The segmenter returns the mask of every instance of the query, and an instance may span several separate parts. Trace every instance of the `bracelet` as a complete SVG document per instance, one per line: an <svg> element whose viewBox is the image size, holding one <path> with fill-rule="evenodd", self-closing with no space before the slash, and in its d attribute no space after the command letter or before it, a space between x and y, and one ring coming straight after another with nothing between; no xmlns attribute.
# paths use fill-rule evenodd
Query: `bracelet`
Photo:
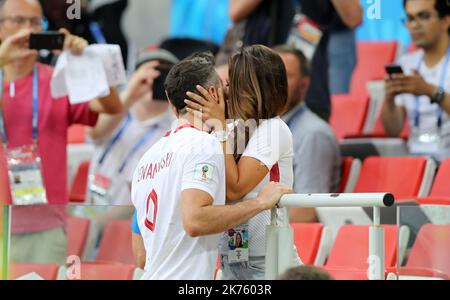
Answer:
<svg viewBox="0 0 450 300"><path fill-rule="evenodd" d="M217 140L222 143L227 141L228 139L228 135L226 131L220 130L222 131L217 131L216 133L216 131L212 133L214 137L216 137Z"/></svg>

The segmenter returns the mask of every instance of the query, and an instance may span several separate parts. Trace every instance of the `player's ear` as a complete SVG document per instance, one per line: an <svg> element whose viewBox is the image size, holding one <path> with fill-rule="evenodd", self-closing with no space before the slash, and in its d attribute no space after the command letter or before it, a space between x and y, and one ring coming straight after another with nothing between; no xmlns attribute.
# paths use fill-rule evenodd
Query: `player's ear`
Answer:
<svg viewBox="0 0 450 300"><path fill-rule="evenodd" d="M212 86L208 88L208 91L210 95L212 95L217 102L219 101L219 96L218 89L215 87Z"/></svg>

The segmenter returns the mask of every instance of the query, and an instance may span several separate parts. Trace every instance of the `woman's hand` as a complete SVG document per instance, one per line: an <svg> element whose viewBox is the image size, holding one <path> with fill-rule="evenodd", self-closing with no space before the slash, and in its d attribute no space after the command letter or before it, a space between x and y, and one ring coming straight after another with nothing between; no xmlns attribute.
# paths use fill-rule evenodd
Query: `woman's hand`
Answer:
<svg viewBox="0 0 450 300"><path fill-rule="evenodd" d="M187 96L192 100L185 99L185 103L187 104L187 111L196 114L200 113L205 124L215 131L226 131L225 106L225 101L224 90L221 88L218 89L212 88L212 91L210 92L201 86L197 86L197 90L201 95L195 94L197 93L187 92Z"/></svg>

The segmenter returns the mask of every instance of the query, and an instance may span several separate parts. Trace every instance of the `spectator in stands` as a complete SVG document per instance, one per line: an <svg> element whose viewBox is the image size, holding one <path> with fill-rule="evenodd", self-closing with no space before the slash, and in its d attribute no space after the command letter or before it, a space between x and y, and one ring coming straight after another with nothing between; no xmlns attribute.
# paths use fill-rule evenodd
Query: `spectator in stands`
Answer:
<svg viewBox="0 0 450 300"><path fill-rule="evenodd" d="M23 59L37 54L35 50L30 50L26 45L29 38L30 30L23 30L13 35L2 41L0 45L0 68L2 68L6 65L17 60ZM8 182L8 172L6 164L6 160L4 154L3 147L0 147L0 184L0 205L8 203L10 198L10 193L7 185L2 183Z"/></svg>
<svg viewBox="0 0 450 300"><path fill-rule="evenodd" d="M233 56L241 47L257 44L262 44L270 47L286 42L291 26L294 13L294 8L292 0L230 0L229 13L233 26L227 33L225 40L216 59L216 64L220 66L228 63L229 58Z"/></svg>
<svg viewBox="0 0 450 300"><path fill-rule="evenodd" d="M323 270L313 266L302 265L294 268L289 269L279 277L279 280L333 280L333 279L330 274Z"/></svg>
<svg viewBox="0 0 450 300"><path fill-rule="evenodd" d="M111 220L118 219L129 219L133 214L133 209L124 207L131 205L130 186L135 168L143 154L171 128L172 122L176 120L175 116L169 108L169 104L166 98L163 85L166 75L170 68L179 61L174 55L165 50L149 51L143 52L137 60L136 71L132 77L126 89L122 94L123 113L112 116L101 116L96 126L88 132L94 143L95 147L89 171L87 190L86 194L88 203L95 205L96 214L95 219L100 233ZM165 71L160 73L157 69Z"/></svg>
<svg viewBox="0 0 450 300"><path fill-rule="evenodd" d="M84 38L91 43L103 43L118 44L121 48L123 59L127 63L128 51L127 42L121 26L121 22L122 16L126 9L128 4L128 0L84 0L79 2L80 6L78 11L80 14L80 18L67 18L68 12L74 13L74 1L48 0L39 0L43 8L44 14L48 21L49 30L56 30L60 28L65 28L74 34ZM53 64L57 59L50 57L54 59L44 58Z"/></svg>
<svg viewBox="0 0 450 300"><path fill-rule="evenodd" d="M80 18L70 19L67 16L68 12L73 13L75 12L74 8L73 4L66 1L56 0L39 0L43 10L44 19L43 26L43 31L49 30L50 31L55 31L61 28L65 28L74 35L84 38L89 42L94 41L89 31L89 18L87 10L87 1L80 2L80 9L76 12L80 12ZM48 51L39 51L38 61L41 63L55 66L58 58L58 54Z"/></svg>
<svg viewBox="0 0 450 300"><path fill-rule="evenodd" d="M288 125L293 135L294 163L294 193L333 193L338 191L341 169L341 158L339 146L335 136L329 125L310 110L304 102L306 92L310 83L310 68L307 60L303 53L292 46L285 45L273 48L282 58L286 68L288 81L288 101L284 112L283 119ZM290 208L290 222L317 222L317 217L314 208Z"/></svg>
<svg viewBox="0 0 450 300"><path fill-rule="evenodd" d="M95 43L103 43L118 44L121 48L122 56L126 66L127 65L128 59L128 44L122 29L122 21L123 15L128 5L129 0L89 0L87 7L90 14L90 18L89 29Z"/></svg>
<svg viewBox="0 0 450 300"><path fill-rule="evenodd" d="M420 50L405 55L400 58L399 62L405 74L396 74L386 78L385 101L381 116L384 127L389 136L399 136L407 119L410 130L410 135L408 143L409 149L412 154L423 155L431 155L440 160L450 155L450 40L449 36L450 20L450 5L448 1L434 0L419 0L413 1L405 0L404 5L407 17L405 23L411 34L414 43Z"/></svg>
<svg viewBox="0 0 450 300"><path fill-rule="evenodd" d="M122 108L116 89L112 88L108 96L87 103L72 105L67 98L53 99L50 92L50 83L53 72L53 68L36 63L36 55L34 54L5 66L3 70L2 97L3 110L1 116L5 125L2 129L7 139L3 141L10 149L30 145L37 145L37 151L41 159L43 181L49 205L41 206L13 207L12 215L11 258L13 262L64 263L66 255L65 209L68 199L66 181L67 172L66 167L67 129L71 124L79 123L94 126L100 113L115 114L120 112ZM1 0L0 5L0 40L6 41L23 28L34 32L41 32L42 9L38 0ZM62 30L65 35L64 49L70 50L74 54L80 54L87 45L85 40L72 35L68 31ZM38 126L32 124L33 98L38 101ZM39 92L37 97L33 97L33 85ZM13 49L19 53L22 49Z"/></svg>
<svg viewBox="0 0 450 300"><path fill-rule="evenodd" d="M349 18L345 15L340 16L339 12L346 12L342 9L338 10L338 16L341 21L337 26L333 26L330 30L328 53L328 58L330 63L329 68L329 76L330 94L348 94L350 91L350 85L353 71L356 65L356 27L359 26L363 17L363 12L360 0L349 0L351 1L341 2L339 4L349 6L349 10L352 9L354 15L352 18L361 20L359 22L355 22L352 24L341 22Z"/></svg>
<svg viewBox="0 0 450 300"><path fill-rule="evenodd" d="M325 120L328 121L331 113L329 82L329 64L328 55L330 30L340 28L348 27L353 28L357 27L362 21L362 16L361 11L355 8L360 7L358 0L299 0L301 7L301 11L310 19L318 24L323 34L311 62L311 84L304 99L311 110Z"/></svg>
<svg viewBox="0 0 450 300"><path fill-rule="evenodd" d="M114 116L101 116L96 126L89 131L90 136L95 144L95 148L89 172L89 181L87 195L88 202L99 205L131 205L129 184L136 166L143 154L170 129L172 123L176 118L170 109L164 91L163 83L165 79L165 75L172 66L178 62L177 58L169 52L164 50L158 50L153 52L144 52L138 60L137 68L121 98L124 109L122 113ZM159 89L153 93L154 82L156 82L155 89ZM160 73L158 69L166 71Z"/></svg>

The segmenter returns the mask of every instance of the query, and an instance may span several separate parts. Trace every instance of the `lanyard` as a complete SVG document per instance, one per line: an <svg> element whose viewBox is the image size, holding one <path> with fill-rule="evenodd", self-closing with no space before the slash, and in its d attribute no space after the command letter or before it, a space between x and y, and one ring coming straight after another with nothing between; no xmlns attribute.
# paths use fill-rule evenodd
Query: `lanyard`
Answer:
<svg viewBox="0 0 450 300"><path fill-rule="evenodd" d="M90 21L89 27L90 31L94 38L97 44L107 44L106 38L105 37L98 23L99 22L93 21L91 23Z"/></svg>
<svg viewBox="0 0 450 300"><path fill-rule="evenodd" d="M39 102L38 104L39 95L38 70L36 65L33 71L32 103L33 107L32 118L32 137L34 142L36 142L38 137L38 108ZM3 114L3 110L0 113L0 131L4 142L6 145L8 141L6 131ZM4 76L3 71L0 71L0 98L3 98L3 78Z"/></svg>
<svg viewBox="0 0 450 300"><path fill-rule="evenodd" d="M446 56L441 75L439 83L439 88L444 88L445 81L447 72L447 70L450 60L450 47L447 52ZM415 128L419 128L420 122L420 113L419 109L420 105L419 96L415 96L415 107L414 122L414 126ZM443 113L442 109L438 106L437 113L438 118L437 122L437 126L439 130L442 126L442 121ZM422 56L422 57L418 64L417 71L419 71L422 65L424 60L424 56Z"/></svg>
<svg viewBox="0 0 450 300"><path fill-rule="evenodd" d="M186 124L178 127L174 130L174 134L175 134L179 131L185 128L192 128L196 129L195 128L193 125L189 124ZM169 137L172 133L171 131L168 131L164 137Z"/></svg>
<svg viewBox="0 0 450 300"><path fill-rule="evenodd" d="M307 105L303 104L302 105L300 108L287 122L288 127L292 130L292 124L294 124L303 114L306 110L306 106Z"/></svg>
<svg viewBox="0 0 450 300"><path fill-rule="evenodd" d="M122 173L129 161L132 156L148 141L154 136L158 127L157 125L154 125L151 129L146 132L146 133L140 140L132 149L126 158L121 165L119 169L119 173Z"/></svg>
<svg viewBox="0 0 450 300"><path fill-rule="evenodd" d="M158 126L156 125L146 132L146 133L136 144L131 150L125 158L124 162L120 166L118 172L121 173L123 172L129 161L134 154L149 140L153 137L156 132ZM114 145L118 142L124 133L126 128L128 127L132 119L131 115L129 113L122 126L113 138L106 148L99 161L99 165L102 165L105 160L109 154Z"/></svg>

